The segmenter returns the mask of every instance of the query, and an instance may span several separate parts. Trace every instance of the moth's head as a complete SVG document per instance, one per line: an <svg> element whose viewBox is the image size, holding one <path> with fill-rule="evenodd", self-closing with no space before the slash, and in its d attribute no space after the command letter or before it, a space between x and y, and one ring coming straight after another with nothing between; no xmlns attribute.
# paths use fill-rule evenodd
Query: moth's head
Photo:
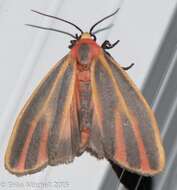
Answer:
<svg viewBox="0 0 177 190"><path fill-rule="evenodd" d="M76 34L75 37L75 39L70 41L70 45L68 46L71 50L78 42L84 41L82 40L96 41L96 36L93 34L89 32L82 32L80 35Z"/></svg>
<svg viewBox="0 0 177 190"><path fill-rule="evenodd" d="M80 39L91 39L91 34L88 32L83 32L85 33L81 34Z"/></svg>
<svg viewBox="0 0 177 190"><path fill-rule="evenodd" d="M88 32L85 32L80 35L80 39L91 39L96 40L96 36L95 35Z"/></svg>

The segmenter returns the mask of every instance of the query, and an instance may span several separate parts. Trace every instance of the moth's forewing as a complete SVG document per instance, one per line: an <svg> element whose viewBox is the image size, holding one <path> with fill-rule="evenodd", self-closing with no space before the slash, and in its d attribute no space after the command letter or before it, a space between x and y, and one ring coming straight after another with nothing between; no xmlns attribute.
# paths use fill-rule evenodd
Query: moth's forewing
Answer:
<svg viewBox="0 0 177 190"><path fill-rule="evenodd" d="M104 53L101 53L99 57L95 59L91 69L92 102L93 106L93 127L90 142L90 149L94 151L99 158L105 157L117 163L131 171L134 172L145 175L152 175L161 171L164 167L165 159L164 150L161 142L159 130L153 113L146 101L141 93L130 79L126 73L111 57Z"/></svg>
<svg viewBox="0 0 177 190"><path fill-rule="evenodd" d="M5 157L5 167L12 173L19 175L23 175L29 173L35 173L47 165L55 165L58 163L66 163L72 161L76 153L80 139L76 106L76 97L75 93L76 79L76 69L75 60L71 59L70 55L66 55L58 64L56 64L42 81L29 99L17 118L8 146Z"/></svg>

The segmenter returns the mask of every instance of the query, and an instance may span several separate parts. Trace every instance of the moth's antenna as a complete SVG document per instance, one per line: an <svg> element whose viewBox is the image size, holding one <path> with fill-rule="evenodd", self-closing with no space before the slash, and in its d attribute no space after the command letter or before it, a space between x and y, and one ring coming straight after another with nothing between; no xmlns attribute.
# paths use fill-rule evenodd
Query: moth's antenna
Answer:
<svg viewBox="0 0 177 190"><path fill-rule="evenodd" d="M116 11L109 15L103 18L94 24L90 29L90 34L92 34L93 29L99 24L105 20L115 15L119 10L119 7Z"/></svg>
<svg viewBox="0 0 177 190"><path fill-rule="evenodd" d="M111 24L107 26L99 29L93 32L94 35L105 30L111 29L110 28L114 25L112 24Z"/></svg>
<svg viewBox="0 0 177 190"><path fill-rule="evenodd" d="M81 34L83 34L83 30L79 27L73 23L64 19L54 16L40 12L35 10L31 10L31 11L44 16L56 19L69 24L73 26L81 32Z"/></svg>
<svg viewBox="0 0 177 190"><path fill-rule="evenodd" d="M44 27L30 24L25 24L25 25L36 28L47 30L53 31L65 34L70 36L74 38L75 39L77 39L76 36L73 35L67 32L59 30L52 28Z"/></svg>

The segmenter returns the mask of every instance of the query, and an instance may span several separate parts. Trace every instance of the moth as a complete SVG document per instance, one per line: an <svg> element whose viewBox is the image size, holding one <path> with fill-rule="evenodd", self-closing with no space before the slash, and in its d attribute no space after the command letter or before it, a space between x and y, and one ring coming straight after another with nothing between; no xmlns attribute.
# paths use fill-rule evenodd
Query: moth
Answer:
<svg viewBox="0 0 177 190"><path fill-rule="evenodd" d="M107 40L101 45L97 44L95 34L101 30L93 31L98 24L116 14L118 10L100 20L92 26L89 32L84 32L77 26L69 21L33 10L36 13L63 21L72 25L82 33L75 36L69 33L51 28L44 27L33 25L30 26L64 33L74 38L71 42L69 53L52 68L34 91L17 118L14 128L9 141L5 156L5 168L11 173L19 176L38 172L48 165L54 166L60 164L69 163L73 161L76 156L80 156L84 151L88 151L97 158L101 159L105 158L111 160L115 163L128 170L143 175L153 175L163 170L165 163L165 154L156 120L153 112L143 96L134 83L129 77L126 70L131 68L133 64L128 67L121 67L107 51L107 49L113 48L119 41L112 44Z"/></svg>

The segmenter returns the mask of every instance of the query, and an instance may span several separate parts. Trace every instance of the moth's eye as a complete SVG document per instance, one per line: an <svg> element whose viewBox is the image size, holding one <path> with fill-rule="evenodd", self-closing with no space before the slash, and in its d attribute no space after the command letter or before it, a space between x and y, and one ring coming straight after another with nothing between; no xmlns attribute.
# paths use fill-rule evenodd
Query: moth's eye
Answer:
<svg viewBox="0 0 177 190"><path fill-rule="evenodd" d="M91 38L95 41L96 41L96 36L93 34L91 34Z"/></svg>

